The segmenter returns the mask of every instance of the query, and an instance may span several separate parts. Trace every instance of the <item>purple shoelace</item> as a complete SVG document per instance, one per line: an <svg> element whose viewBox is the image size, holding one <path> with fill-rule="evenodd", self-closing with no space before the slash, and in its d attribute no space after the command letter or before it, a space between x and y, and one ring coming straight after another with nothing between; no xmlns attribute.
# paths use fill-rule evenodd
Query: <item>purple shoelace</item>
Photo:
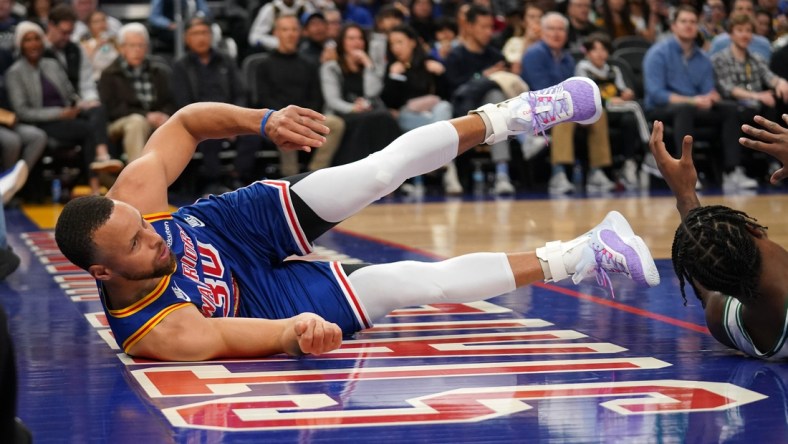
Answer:
<svg viewBox="0 0 788 444"><path fill-rule="evenodd" d="M532 126L534 131L534 135L541 133L543 137L547 138L545 132L557 120L560 113L568 114L569 110L565 99L556 99L559 93L563 91L563 87L561 84L534 92L528 94L528 99L532 115Z"/></svg>
<svg viewBox="0 0 788 444"><path fill-rule="evenodd" d="M615 299L615 293L607 271L602 265L603 263L608 264L612 264L613 266L610 271L616 273L626 273L626 269L621 262L617 261L614 255L606 249L603 249L595 251L595 260L597 264L596 275L597 283L604 288L609 288L612 298Z"/></svg>

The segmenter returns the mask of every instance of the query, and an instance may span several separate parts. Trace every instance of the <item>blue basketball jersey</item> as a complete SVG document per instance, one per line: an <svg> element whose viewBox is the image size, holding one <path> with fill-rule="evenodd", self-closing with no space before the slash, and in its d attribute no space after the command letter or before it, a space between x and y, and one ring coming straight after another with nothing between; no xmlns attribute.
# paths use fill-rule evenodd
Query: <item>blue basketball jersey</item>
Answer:
<svg viewBox="0 0 788 444"><path fill-rule="evenodd" d="M172 311L193 305L206 317L228 317L235 316L274 319L284 319L306 312L311 312L339 325L347 335L372 325L339 263L284 260L290 256L310 253L312 247L305 236L292 203L288 183L283 181L261 181L229 193L200 200L173 213L159 213L144 216L166 243L177 259L177 267L173 273L162 278L154 290L130 306L119 309L109 309L105 292L99 281L99 293L111 328L119 345L127 351Z"/></svg>

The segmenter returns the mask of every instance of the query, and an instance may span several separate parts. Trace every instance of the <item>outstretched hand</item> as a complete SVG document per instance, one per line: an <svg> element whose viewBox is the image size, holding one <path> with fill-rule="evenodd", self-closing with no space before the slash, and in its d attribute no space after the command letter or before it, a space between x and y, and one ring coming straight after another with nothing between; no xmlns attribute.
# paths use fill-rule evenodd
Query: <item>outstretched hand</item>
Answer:
<svg viewBox="0 0 788 444"><path fill-rule="evenodd" d="M782 163L783 166L772 175L770 180L772 184L776 184L781 180L788 177L788 171L785 166L788 161L788 130L777 123L760 116L754 116L754 122L766 129L761 129L748 125L742 125L742 131L752 138L742 137L739 140L740 144L749 148L764 152L772 156ZM784 122L788 123L788 114L783 114L782 118Z"/></svg>
<svg viewBox="0 0 788 444"><path fill-rule="evenodd" d="M677 197L691 194L695 195L695 188L697 180L697 173L692 158L692 148L693 140L691 136L687 135L683 138L682 149L682 154L680 159L674 159L667 150L663 138L664 124L660 121L655 121L649 143L649 148L655 159L658 167L669 187Z"/></svg>
<svg viewBox="0 0 788 444"><path fill-rule="evenodd" d="M320 147L326 140L324 136L329 133L329 128L320 123L326 119L321 113L305 108L291 105L280 110L273 112L265 125L264 134L282 150L302 150L308 152L313 148Z"/></svg>
<svg viewBox="0 0 788 444"><path fill-rule="evenodd" d="M342 332L338 325L327 321L315 314L309 313L304 313L294 318L293 331L301 353L306 354L322 354L336 349L340 347L342 339Z"/></svg>

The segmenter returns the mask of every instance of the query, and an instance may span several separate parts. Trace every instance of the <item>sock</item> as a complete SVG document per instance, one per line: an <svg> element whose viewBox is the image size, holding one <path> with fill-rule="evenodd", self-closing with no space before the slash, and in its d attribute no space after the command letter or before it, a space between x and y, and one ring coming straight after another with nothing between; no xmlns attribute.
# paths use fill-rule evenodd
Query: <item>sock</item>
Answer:
<svg viewBox="0 0 788 444"><path fill-rule="evenodd" d="M439 303L458 303L473 302L486 299L512 291L516 288L514 275L505 253L473 253L438 262L426 262L406 261L384 264L371 265L355 271L348 276L354 292L371 320L379 319L395 309L416 305Z"/></svg>
<svg viewBox="0 0 788 444"><path fill-rule="evenodd" d="M554 176L558 174L565 173L565 170L563 165L557 164L552 166L552 176Z"/></svg>

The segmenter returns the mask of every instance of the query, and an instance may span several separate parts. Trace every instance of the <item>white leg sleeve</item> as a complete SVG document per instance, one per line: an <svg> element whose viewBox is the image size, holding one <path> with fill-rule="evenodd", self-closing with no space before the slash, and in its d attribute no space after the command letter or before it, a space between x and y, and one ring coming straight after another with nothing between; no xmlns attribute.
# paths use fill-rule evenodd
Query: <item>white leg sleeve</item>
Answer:
<svg viewBox="0 0 788 444"><path fill-rule="evenodd" d="M406 179L427 173L443 166L456 157L458 150L459 136L453 125L444 121L420 127L401 136L385 148L361 160L349 164L316 171L290 187L319 217L328 222L339 222L351 216L373 202L396 190Z"/></svg>
<svg viewBox="0 0 788 444"><path fill-rule="evenodd" d="M514 275L505 253L474 253L438 262L425 262L407 261L367 266L351 273L348 278L358 298L372 321L383 317L393 310L409 306L436 303L457 303L472 302L486 299L512 291L516 288Z"/></svg>

